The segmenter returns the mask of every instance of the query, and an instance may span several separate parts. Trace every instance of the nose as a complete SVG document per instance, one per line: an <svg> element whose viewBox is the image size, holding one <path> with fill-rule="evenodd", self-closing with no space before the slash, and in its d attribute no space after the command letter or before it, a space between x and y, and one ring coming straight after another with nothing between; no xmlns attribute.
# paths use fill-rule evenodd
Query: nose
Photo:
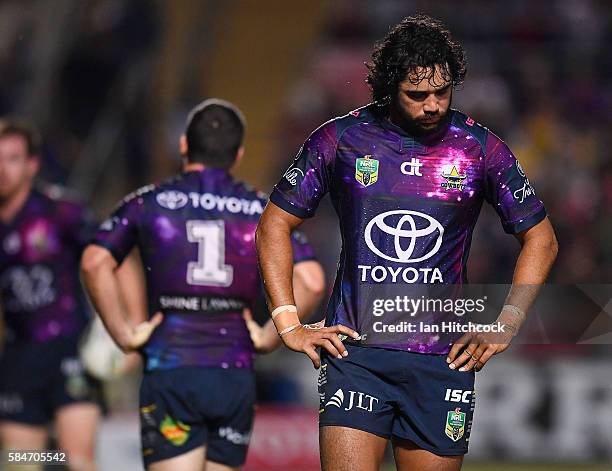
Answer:
<svg viewBox="0 0 612 471"><path fill-rule="evenodd" d="M439 106L438 101L434 94L430 94L425 101L423 109L425 113L437 113L439 110Z"/></svg>

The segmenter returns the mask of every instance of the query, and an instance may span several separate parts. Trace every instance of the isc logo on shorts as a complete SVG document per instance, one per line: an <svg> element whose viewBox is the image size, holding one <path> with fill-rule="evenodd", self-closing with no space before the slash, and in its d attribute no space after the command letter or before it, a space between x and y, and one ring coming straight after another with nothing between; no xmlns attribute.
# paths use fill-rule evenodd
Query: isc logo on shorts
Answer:
<svg viewBox="0 0 612 471"><path fill-rule="evenodd" d="M450 402L463 403L469 404L471 401L471 397L474 392L469 390L453 389L446 389L445 400Z"/></svg>

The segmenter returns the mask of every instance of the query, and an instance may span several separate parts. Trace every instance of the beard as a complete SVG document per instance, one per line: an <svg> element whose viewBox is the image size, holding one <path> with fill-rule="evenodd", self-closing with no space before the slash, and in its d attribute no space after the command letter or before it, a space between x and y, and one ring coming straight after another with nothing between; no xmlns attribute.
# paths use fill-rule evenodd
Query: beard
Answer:
<svg viewBox="0 0 612 471"><path fill-rule="evenodd" d="M413 135L422 136L435 133L444 127L448 123L452 101L452 96L448 107L444 112L428 113L424 116L416 119L412 117L396 102L391 104L392 108L391 116L402 129Z"/></svg>

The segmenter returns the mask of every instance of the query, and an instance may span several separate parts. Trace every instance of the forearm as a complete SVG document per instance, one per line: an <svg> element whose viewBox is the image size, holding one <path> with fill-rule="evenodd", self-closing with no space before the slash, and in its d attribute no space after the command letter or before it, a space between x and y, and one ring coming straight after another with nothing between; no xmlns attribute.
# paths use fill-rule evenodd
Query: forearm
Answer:
<svg viewBox="0 0 612 471"><path fill-rule="evenodd" d="M303 323L307 322L315 310L320 304L325 292L325 276L322 267L317 261L311 260L296 264L293 269L293 292L299 321ZM278 347L282 343L272 319L271 319L263 326L265 338L271 339L270 342L274 348Z"/></svg>
<svg viewBox="0 0 612 471"><path fill-rule="evenodd" d="M129 338L131 326L126 317L120 299L121 294L114 269L107 264L104 265L82 270L82 279L88 293L93 304L109 333L118 346L124 350L126 349L129 343Z"/></svg>
<svg viewBox="0 0 612 471"><path fill-rule="evenodd" d="M135 325L148 320L148 316L146 292L146 283L144 277L140 255L138 249L134 249L115 271L116 278L121 295L121 302L131 324Z"/></svg>
<svg viewBox="0 0 612 471"><path fill-rule="evenodd" d="M545 282L556 258L557 251L556 246L556 242L544 241L537 239L525 241L522 247L518 257L515 269L511 288L506 300L506 304L511 304L516 306L525 312L531 307L541 287Z"/></svg>
<svg viewBox="0 0 612 471"><path fill-rule="evenodd" d="M291 227L279 220L274 220L264 212L257 229L256 242L260 268L269 309L272 310L279 306L286 305L296 305L292 286L293 262L293 254L290 236Z"/></svg>
<svg viewBox="0 0 612 471"><path fill-rule="evenodd" d="M557 255L557 242L551 224L546 220L538 231L522 240L522 247L517 260L511 287L504 304L514 306L519 309L513 313L507 312L502 312L503 320L514 320L518 314L521 318L515 325L517 330L536 298L541 286L545 283Z"/></svg>

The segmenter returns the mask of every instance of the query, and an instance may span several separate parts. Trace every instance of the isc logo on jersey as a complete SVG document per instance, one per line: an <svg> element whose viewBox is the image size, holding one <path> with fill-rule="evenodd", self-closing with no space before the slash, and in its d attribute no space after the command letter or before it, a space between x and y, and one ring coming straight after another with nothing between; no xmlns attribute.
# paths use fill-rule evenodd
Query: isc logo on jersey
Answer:
<svg viewBox="0 0 612 471"><path fill-rule="evenodd" d="M249 216L263 213L263 207L261 201L257 199L246 199L229 196L223 196L210 193L201 193L191 192L187 194L182 192L173 190L168 190L158 193L156 196L157 203L164 208L171 210L177 210L182 208L189 204L194 208L201 208L207 210L215 210L221 212L229 212L235 214L241 213Z"/></svg>
<svg viewBox="0 0 612 471"><path fill-rule="evenodd" d="M439 251L443 240L444 229L440 222L431 216L417 211L407 210L392 210L380 214L371 219L366 226L364 233L365 242L369 249L380 258L393 262L405 264L412 264L422 262L429 259ZM378 283L388 282L399 283L439 283L444 282L439 268L419 267L398 267L359 265L362 282L371 281Z"/></svg>

